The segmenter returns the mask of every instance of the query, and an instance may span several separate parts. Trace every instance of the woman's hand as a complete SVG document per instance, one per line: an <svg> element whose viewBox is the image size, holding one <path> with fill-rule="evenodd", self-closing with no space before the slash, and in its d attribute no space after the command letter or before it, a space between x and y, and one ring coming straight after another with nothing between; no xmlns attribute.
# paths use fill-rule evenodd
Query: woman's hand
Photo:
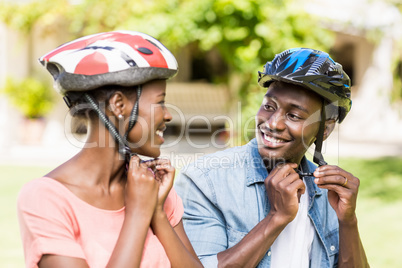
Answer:
<svg viewBox="0 0 402 268"><path fill-rule="evenodd" d="M173 185L175 173L175 168L171 164L170 160L166 159L157 159L145 162L148 168L153 169L155 176L155 180L158 182L159 186L158 196L158 200L156 208L156 212L160 212L163 211L163 207L166 199Z"/></svg>
<svg viewBox="0 0 402 268"><path fill-rule="evenodd" d="M155 211L158 200L159 183L155 179L154 173L149 168L146 163L140 163L140 159L137 155L132 156L129 164L129 168L127 174L127 183L125 191L125 199L126 213L134 212L137 217L143 217L151 219Z"/></svg>
<svg viewBox="0 0 402 268"><path fill-rule="evenodd" d="M338 220L342 223L354 222L356 219L355 213L358 190L360 182L359 179L337 166L326 165L317 168L314 173L315 178L316 176L315 182L319 187L328 190L328 198L329 202L337 214Z"/></svg>

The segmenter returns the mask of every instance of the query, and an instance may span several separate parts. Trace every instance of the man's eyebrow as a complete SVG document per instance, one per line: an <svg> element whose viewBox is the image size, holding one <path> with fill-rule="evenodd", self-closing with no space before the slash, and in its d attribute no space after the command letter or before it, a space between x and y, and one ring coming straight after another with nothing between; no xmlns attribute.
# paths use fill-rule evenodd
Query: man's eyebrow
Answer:
<svg viewBox="0 0 402 268"><path fill-rule="evenodd" d="M310 112L305 108L297 104L290 104L291 106L304 112L310 114Z"/></svg>
<svg viewBox="0 0 402 268"><path fill-rule="evenodd" d="M292 103L289 104L289 105L306 113L310 114L310 112L307 108L303 107L298 104ZM273 96L268 93L266 94L265 94L264 98L268 98L274 100L274 101L278 101L277 97L275 96Z"/></svg>
<svg viewBox="0 0 402 268"><path fill-rule="evenodd" d="M264 99L271 99L275 101L276 103L278 100L276 96L273 96L268 93L267 92L264 96Z"/></svg>
<svg viewBox="0 0 402 268"><path fill-rule="evenodd" d="M272 96L268 93L267 92L264 96L264 98L271 98L275 100L277 100L276 96Z"/></svg>

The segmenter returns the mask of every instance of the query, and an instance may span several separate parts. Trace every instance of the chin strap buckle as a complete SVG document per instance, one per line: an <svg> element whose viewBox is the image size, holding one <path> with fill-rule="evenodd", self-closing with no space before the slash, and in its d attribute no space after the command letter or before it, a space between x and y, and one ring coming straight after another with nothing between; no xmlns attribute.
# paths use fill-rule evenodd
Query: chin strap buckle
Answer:
<svg viewBox="0 0 402 268"><path fill-rule="evenodd" d="M64 98L63 99L66 104L70 110L71 106L72 107L71 99L66 95L62 97Z"/></svg>

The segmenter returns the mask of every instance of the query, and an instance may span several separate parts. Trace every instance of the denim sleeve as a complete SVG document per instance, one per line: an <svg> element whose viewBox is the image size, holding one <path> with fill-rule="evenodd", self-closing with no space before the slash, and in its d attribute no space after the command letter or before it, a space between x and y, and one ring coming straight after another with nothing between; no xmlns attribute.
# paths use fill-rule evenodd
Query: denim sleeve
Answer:
<svg viewBox="0 0 402 268"><path fill-rule="evenodd" d="M212 183L207 175L195 167L188 168L179 175L175 183L175 189L183 201L184 211L183 220L186 233L191 243L199 258L205 267L217 267L218 262L217 257L218 253L227 249L228 243L225 220L217 204Z"/></svg>

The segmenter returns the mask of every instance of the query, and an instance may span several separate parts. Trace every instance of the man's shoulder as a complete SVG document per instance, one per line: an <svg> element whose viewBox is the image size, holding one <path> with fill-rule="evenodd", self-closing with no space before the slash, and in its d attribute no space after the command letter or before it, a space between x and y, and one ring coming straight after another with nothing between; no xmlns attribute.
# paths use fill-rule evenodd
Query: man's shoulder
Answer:
<svg viewBox="0 0 402 268"><path fill-rule="evenodd" d="M199 157L193 162L189 164L182 169L182 172L199 172L203 173L215 170L232 169L237 167L240 163L244 163L248 156L249 152L249 144L245 144L247 145L238 146L219 151Z"/></svg>
<svg viewBox="0 0 402 268"><path fill-rule="evenodd" d="M238 193L238 187L242 187L239 185L244 185L243 181L247 178L247 171L249 167L248 160L251 156L251 151L248 143L242 146L234 147L220 151L200 157L192 163L182 168L175 182L175 189L184 201L190 198L195 198L191 195L196 195L201 191L203 196L207 198L216 205L219 203L218 200L224 198L229 192Z"/></svg>

